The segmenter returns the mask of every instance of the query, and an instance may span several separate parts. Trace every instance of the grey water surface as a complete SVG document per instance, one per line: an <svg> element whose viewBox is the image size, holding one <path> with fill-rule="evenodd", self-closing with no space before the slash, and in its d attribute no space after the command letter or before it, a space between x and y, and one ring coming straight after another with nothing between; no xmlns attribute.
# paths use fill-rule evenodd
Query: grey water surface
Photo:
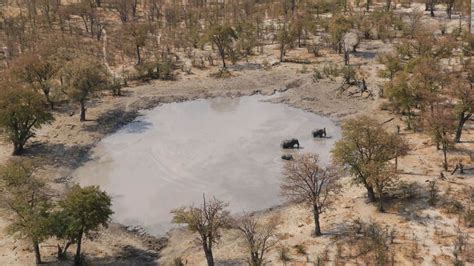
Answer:
<svg viewBox="0 0 474 266"><path fill-rule="evenodd" d="M230 203L230 212L252 211L264 209L281 203L285 200L279 195L279 186L282 176L281 171L284 163L280 155L289 152L281 150L280 143L283 139L298 138L302 148L289 153L315 152L319 154L322 162L326 164L330 161L329 152L335 142L340 136L340 128L327 118L282 104L275 104L263 101L269 96L250 96L237 98L219 98L167 104L142 112L142 116L113 134L103 139L93 151L93 159L73 173L76 181L82 185L98 185L112 196L114 213L113 220L126 225L140 226L153 235L161 235L172 228L170 210L185 205L193 204L200 205L204 193L208 197L214 196ZM313 139L310 131L323 127L327 128L328 138L322 139Z"/></svg>

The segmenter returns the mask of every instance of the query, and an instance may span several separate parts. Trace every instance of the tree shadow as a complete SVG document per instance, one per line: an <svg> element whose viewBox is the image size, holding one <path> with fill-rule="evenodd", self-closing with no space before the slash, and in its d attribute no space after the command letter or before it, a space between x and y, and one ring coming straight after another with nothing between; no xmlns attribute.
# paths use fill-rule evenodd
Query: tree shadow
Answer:
<svg viewBox="0 0 474 266"><path fill-rule="evenodd" d="M241 265L245 265L247 264L245 260L241 259L230 259L224 260L220 259L216 259L216 265L227 266Z"/></svg>
<svg viewBox="0 0 474 266"><path fill-rule="evenodd" d="M429 203L429 188L428 184L424 186L418 183L413 182L401 187L396 191L390 195L385 196L384 201L384 207L388 213L396 214L406 219L406 220L415 221L423 223L423 217L418 216L418 212L428 209L432 206Z"/></svg>
<svg viewBox="0 0 474 266"><path fill-rule="evenodd" d="M127 111L122 108L118 108L116 109L110 110L102 114L96 119L96 123L92 125L85 125L84 130L91 132L98 132L102 134L107 135L115 132L125 125L131 122L139 116L138 110ZM132 133L138 133L148 128L152 124L145 122L137 123L137 130Z"/></svg>
<svg viewBox="0 0 474 266"><path fill-rule="evenodd" d="M65 166L70 168L75 169L81 166L85 163L90 160L89 153L93 146L93 144L85 145L80 145L68 146L64 144L39 143L37 144L29 145L25 151L23 155L24 156L41 162L41 164L51 165L56 167L60 167Z"/></svg>
<svg viewBox="0 0 474 266"><path fill-rule="evenodd" d="M256 63L244 63L242 64L237 64L228 66L228 69L235 71L253 70L258 70L263 68L264 67L260 64Z"/></svg>
<svg viewBox="0 0 474 266"><path fill-rule="evenodd" d="M137 120L139 121L135 121L128 123L128 126L125 131L128 133L142 133L151 128L153 124L149 122L145 121Z"/></svg>
<svg viewBox="0 0 474 266"><path fill-rule="evenodd" d="M148 266L159 265L157 261L159 257L158 252L137 248L130 245L126 245L121 248L122 249L113 256L97 257L91 256L86 253L83 254L83 260L82 265L107 265L114 266L118 265L122 266L129 265L146 265ZM49 264L52 265L71 265L74 256L70 255L67 260Z"/></svg>
<svg viewBox="0 0 474 266"><path fill-rule="evenodd" d="M370 59L374 59L376 57L377 53L378 52L366 51L358 51L355 53L353 53L354 57L359 58Z"/></svg>

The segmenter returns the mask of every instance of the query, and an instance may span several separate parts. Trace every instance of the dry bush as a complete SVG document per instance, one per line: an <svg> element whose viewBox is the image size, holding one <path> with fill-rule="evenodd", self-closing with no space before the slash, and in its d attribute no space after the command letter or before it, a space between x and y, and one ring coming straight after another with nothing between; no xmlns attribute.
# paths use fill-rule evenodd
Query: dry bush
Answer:
<svg viewBox="0 0 474 266"><path fill-rule="evenodd" d="M350 224L346 225L342 239L346 240L345 244L352 250L357 252L352 256L356 258L359 257L363 259L368 259L375 260L377 265L383 265L393 263L393 256L391 256L393 249L391 246L394 242L397 232L395 229L387 226L383 227L383 226L373 221L365 222L359 219L355 219Z"/></svg>

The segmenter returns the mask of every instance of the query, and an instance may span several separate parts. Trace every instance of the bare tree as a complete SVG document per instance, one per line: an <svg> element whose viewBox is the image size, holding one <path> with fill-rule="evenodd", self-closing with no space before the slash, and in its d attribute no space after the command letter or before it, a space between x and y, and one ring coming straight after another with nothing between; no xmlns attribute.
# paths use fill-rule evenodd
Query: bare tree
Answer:
<svg viewBox="0 0 474 266"><path fill-rule="evenodd" d="M312 208L315 225L315 235L320 237L321 233L319 218L321 213L332 203L332 196L340 192L340 186L338 183L339 176L334 167L327 167L323 168L319 166L319 158L317 154L306 153L293 161L290 161L285 165L284 172L285 177L281 185L282 194L289 198L291 200L297 202L303 202L309 204Z"/></svg>
<svg viewBox="0 0 474 266"><path fill-rule="evenodd" d="M256 217L250 214L246 214L240 219L236 223L236 227L241 233L241 234L245 239L248 250L250 254L249 263L252 266L259 266L264 265L264 256L266 252L273 248L276 243L275 234L276 227L278 223L278 219L274 217L271 218L269 222L263 223Z"/></svg>
<svg viewBox="0 0 474 266"><path fill-rule="evenodd" d="M200 235L197 240L200 245L202 245L206 258L208 266L214 266L214 260L212 247L219 242L221 236L220 231L230 225L229 213L226 209L228 204L215 198L208 201L203 196L203 205L199 207L183 207L170 211L173 215L173 222L180 224L187 224L188 228L191 232L196 232Z"/></svg>

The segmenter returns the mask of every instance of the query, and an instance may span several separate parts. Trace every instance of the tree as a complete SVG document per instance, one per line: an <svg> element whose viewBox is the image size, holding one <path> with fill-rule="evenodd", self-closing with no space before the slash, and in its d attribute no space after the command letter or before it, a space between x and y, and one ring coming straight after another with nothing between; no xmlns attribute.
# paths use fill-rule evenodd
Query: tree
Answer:
<svg viewBox="0 0 474 266"><path fill-rule="evenodd" d="M64 255L68 247L73 243L77 244L74 260L75 265L81 265L81 249L83 236L92 237L93 233L99 230L100 226L107 227L111 216L113 212L111 209L111 198L106 192L102 191L96 186L89 186L83 188L75 184L65 196L58 204L58 210L52 214L52 234L59 238L67 241L64 249L58 246L58 255Z"/></svg>
<svg viewBox="0 0 474 266"><path fill-rule="evenodd" d="M341 15L337 15L339 16L332 17L330 22L328 31L329 35L329 40L330 44L336 52L341 53L343 48L343 41L344 35L348 32L353 28L353 24L352 21L345 17Z"/></svg>
<svg viewBox="0 0 474 266"><path fill-rule="evenodd" d="M371 162L367 167L370 168L369 172L371 173L368 179L369 183L373 184L374 190L378 199L378 208L379 212L385 212L383 204L383 197L386 192L388 188L393 187L399 179L399 175L397 173L396 169L390 164L386 164L381 166L375 162Z"/></svg>
<svg viewBox="0 0 474 266"><path fill-rule="evenodd" d="M63 70L63 78L65 86L65 92L71 100L80 104L80 121L86 121L86 110L85 106L87 101L97 91L105 89L108 85L110 80L108 71L103 64L91 58L85 57L80 57L73 60L68 63Z"/></svg>
<svg viewBox="0 0 474 266"><path fill-rule="evenodd" d="M289 48L293 43L295 38L294 34L290 31L290 26L285 22L279 29L276 37L278 42L280 53L280 62L283 62L287 51Z"/></svg>
<svg viewBox="0 0 474 266"><path fill-rule="evenodd" d="M2 204L0 206L7 211L14 214L12 221L8 228L9 233L29 241L33 245L35 254L36 264L42 263L39 244L48 237L48 232L47 228L49 215L51 207L50 197L47 192L45 183L34 176L33 175L33 168L27 164L16 161L13 161L0 169L0 186L2 190L1 197Z"/></svg>
<svg viewBox="0 0 474 266"><path fill-rule="evenodd" d="M207 202L204 196L203 201L203 205L199 207L183 207L170 211L173 215L173 222L180 224L187 224L188 228L191 232L199 234L198 241L203 248L206 258L208 266L214 266L214 260L212 247L219 242L221 235L220 231L230 225L229 213L226 209L228 204L214 198Z"/></svg>
<svg viewBox="0 0 474 266"><path fill-rule="evenodd" d="M452 18L452 12L454 5L456 1L457 0L444 0L444 1L446 4L446 12L449 20L450 19Z"/></svg>
<svg viewBox="0 0 474 266"><path fill-rule="evenodd" d="M385 68L381 70L380 69L379 75L382 77L387 78L391 81L392 81L396 73L402 70L403 69L403 65L397 53L383 53L378 56L378 61L382 64L384 64Z"/></svg>
<svg viewBox="0 0 474 266"><path fill-rule="evenodd" d="M406 122L408 129L411 129L412 123L413 110L418 103L420 98L417 92L410 82L410 77L404 70L403 72L399 72L395 75L394 79L386 83L384 87L384 94L389 100L392 105L395 111L398 111L407 116Z"/></svg>
<svg viewBox="0 0 474 266"><path fill-rule="evenodd" d="M257 218L254 215L246 214L241 219L236 222L236 227L240 232L243 238L245 239L247 248L250 254L249 263L252 266L263 266L265 261L264 257L267 252L276 245L276 236L275 232L277 224L277 220L272 218L269 222L263 223Z"/></svg>
<svg viewBox="0 0 474 266"><path fill-rule="evenodd" d="M133 22L135 23L124 24L123 29L123 33L125 37L125 38L129 38L128 42L129 41L133 47L133 49L135 52L137 59L136 64L139 65L142 63L141 49L146 45L146 42L148 38L148 34L150 30L149 24Z"/></svg>
<svg viewBox="0 0 474 266"><path fill-rule="evenodd" d="M29 54L17 59L12 67L12 71L15 76L20 80L28 84L36 91L38 91L44 94L46 100L52 109L54 109L54 102L51 97L51 93L53 86L53 80L58 70L54 63L47 59L37 55Z"/></svg>
<svg viewBox="0 0 474 266"><path fill-rule="evenodd" d="M443 167L446 172L448 169L447 151L452 147L453 141L450 137L453 132L455 128L454 121L454 117L452 109L448 106L441 104L435 106L432 113L424 113L424 119L428 126L428 131L432 139L436 144L437 151L440 149L440 144L443 154Z"/></svg>
<svg viewBox="0 0 474 266"><path fill-rule="evenodd" d="M336 170L332 167L323 168L318 165L319 161L318 155L309 153L303 155L295 160L288 162L285 166L283 172L285 176L281 185L282 194L295 202L305 203L311 206L315 225L315 235L320 237L321 233L319 217L332 202L332 197L340 191L340 187L337 181L338 181L339 176Z"/></svg>
<svg viewBox="0 0 474 266"><path fill-rule="evenodd" d="M416 59L416 63L412 64L413 69L412 71L413 73L410 79L410 83L414 91L419 99L418 101L422 109L427 108L432 112L435 104L441 101L440 93L439 92L443 86L445 80L445 76L436 60L432 58L421 57Z"/></svg>
<svg viewBox="0 0 474 266"><path fill-rule="evenodd" d="M452 95L455 100L454 107L454 112L457 119L454 142L458 144L461 140L462 132L465 124L472 116L474 112L474 66L470 65L471 70L469 74L469 71L467 80L461 77L457 77L453 79L450 83L450 91Z"/></svg>
<svg viewBox="0 0 474 266"><path fill-rule="evenodd" d="M342 126L342 137L335 145L332 151L333 159L335 163L343 167L347 167L352 175L354 175L354 183L361 184L366 188L370 202L376 201L376 191L379 195L379 203L382 199L380 197L383 189L377 188L383 168L388 170L390 161L398 157L406 154L407 150L405 143L398 134L386 132L380 124L373 119L366 116L362 116L345 121Z"/></svg>
<svg viewBox="0 0 474 266"><path fill-rule="evenodd" d="M115 4L114 7L118 13L121 21L123 23L125 23L129 21L130 11L132 11L133 6L134 7L136 8L136 0L116 0L114 4Z"/></svg>
<svg viewBox="0 0 474 266"><path fill-rule="evenodd" d="M29 90L14 82L9 80L0 83L0 128L4 129L8 138L13 144L13 155L19 155L24 152L24 147L28 140L35 136L35 131L40 128L45 124L49 124L53 119L53 118L47 107L38 94L33 91Z"/></svg>
<svg viewBox="0 0 474 266"><path fill-rule="evenodd" d="M257 37L257 33L256 29L254 25L248 22L242 22L237 25L236 29L237 37L238 35L238 40L236 44L237 49L247 57L252 54L252 50L258 45Z"/></svg>
<svg viewBox="0 0 474 266"><path fill-rule="evenodd" d="M216 24L209 29L204 39L205 42L210 42L214 45L216 45L223 64L223 68L226 68L225 58L228 54L232 53L232 44L238 37L236 33L232 27L227 25L222 25Z"/></svg>
<svg viewBox="0 0 474 266"><path fill-rule="evenodd" d="M438 0L424 0L426 1L425 4L425 11L428 11L429 9L431 17L434 17L435 15L434 11L435 9L436 1Z"/></svg>

